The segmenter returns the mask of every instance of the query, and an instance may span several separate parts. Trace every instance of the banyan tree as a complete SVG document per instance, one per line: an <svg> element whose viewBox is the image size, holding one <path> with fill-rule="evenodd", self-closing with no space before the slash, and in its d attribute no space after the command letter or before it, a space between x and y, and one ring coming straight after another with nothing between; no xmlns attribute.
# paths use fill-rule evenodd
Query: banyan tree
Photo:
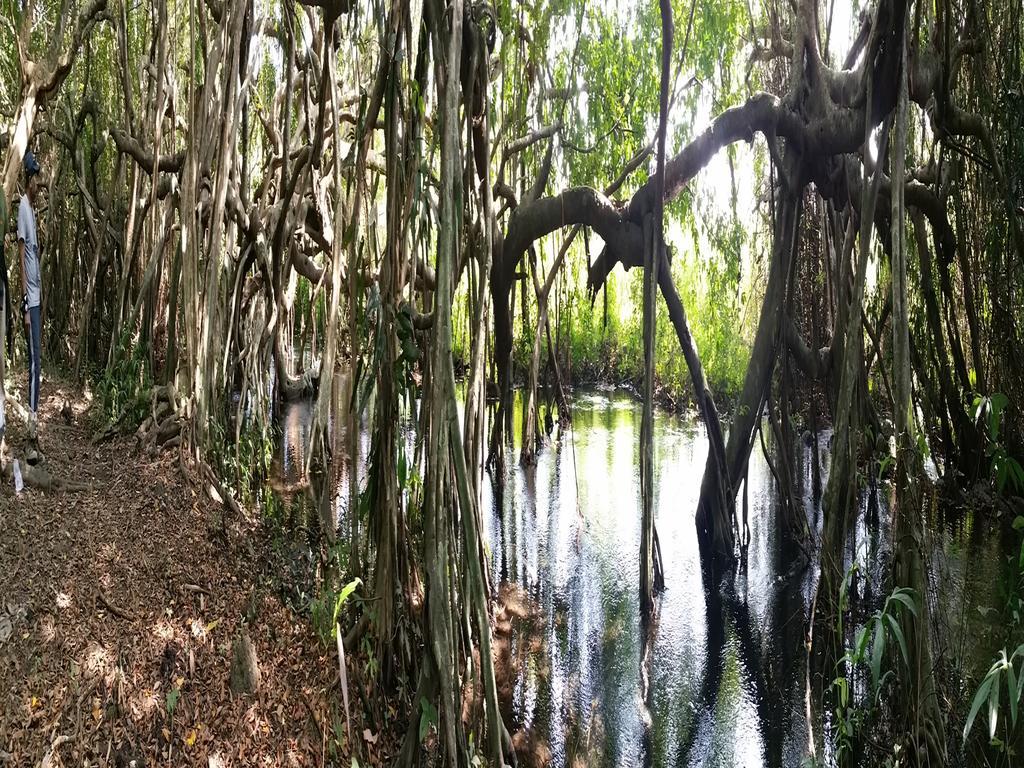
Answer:
<svg viewBox="0 0 1024 768"><path fill-rule="evenodd" d="M308 400L313 410L308 466L332 476L366 462L365 478L347 485L344 562L326 577L341 583L360 577L370 610L344 620L338 641L372 637L386 690L411 700L398 763L421 760L420 701L436 712L438 761L467 766L472 742L497 766L517 759L500 703L492 647L494 598L482 509L484 484L518 462L526 472L547 449L541 401L571 430L572 357L559 347L559 290L573 290L594 307L620 267L643 273L640 464L640 602L645 622L655 623L669 550L659 541L653 509L656 336L668 333L686 365L685 389L709 448L698 503L677 513L693 519L710 607L737 610L728 596L744 560L749 462L772 432L772 476L786 509L781 531L803 554L793 572L820 569L808 635L829 676L847 641L836 629L846 568L845 549L867 487L862 470L877 442L895 446L892 584L917 598L899 620L910 658L899 673L900 711L912 762L942 765L949 731L934 681L924 529L926 488L953 492L988 477L991 437L970 409L976 395L1000 391L1021 399L1022 156L1021 2L874 0L859 6L848 41L833 29L836 2L638 2L634 30L606 38L615 10L576 1L524 3L459 0L156 0L136 7L116 0L4 2L11 40L3 46L4 197L17 200L22 159L29 147L52 168L43 223L47 255L47 347L84 383L146 369L147 382L122 401L111 430L137 414L145 446L181 449L187 465L234 509L245 502L237 459L246 434L268 435L281 402ZM679 276L679 261L717 259L707 239L670 237L670 224L712 161L753 146L759 211L766 225L759 284L745 294L750 354L736 392L714 391ZM832 427L826 480L820 537L803 510L795 451L803 424ZM601 68L621 67L634 80L626 117L603 115ZM736 70L746 78L699 99L700 78ZM1022 422L1018 414L1006 424L1005 444L1019 448ZM458 361L452 345L462 317L469 345ZM522 385L521 435L514 434L515 389Z"/></svg>

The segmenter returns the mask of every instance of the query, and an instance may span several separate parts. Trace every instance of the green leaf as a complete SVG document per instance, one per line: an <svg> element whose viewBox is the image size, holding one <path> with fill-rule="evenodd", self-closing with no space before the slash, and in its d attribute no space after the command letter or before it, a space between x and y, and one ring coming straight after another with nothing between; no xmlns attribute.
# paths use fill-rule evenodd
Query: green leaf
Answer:
<svg viewBox="0 0 1024 768"><path fill-rule="evenodd" d="M845 707L848 700L848 683L845 677L838 677L833 681L832 686L838 690L839 694L840 706Z"/></svg>
<svg viewBox="0 0 1024 768"><path fill-rule="evenodd" d="M965 741L972 727L974 721L992 686L994 678L990 672L982 682L972 702L963 733L963 737Z"/></svg>
<svg viewBox="0 0 1024 768"><path fill-rule="evenodd" d="M913 590L906 588L899 588L892 593L889 599L898 601L905 606L916 616L918 615L917 606Z"/></svg>
<svg viewBox="0 0 1024 768"><path fill-rule="evenodd" d="M1011 661L1007 663L1007 690L1010 703L1011 724L1016 725L1017 718L1019 690L1018 687L1018 682L1015 669Z"/></svg>
<svg viewBox="0 0 1024 768"><path fill-rule="evenodd" d="M889 468L889 467L893 465L895 460L891 455L886 455L879 463L878 476L884 476Z"/></svg>
<svg viewBox="0 0 1024 768"><path fill-rule="evenodd" d="M1010 471L1010 478L1016 491L1019 492L1024 488L1024 469L1018 461L1011 457L1007 457L1006 461Z"/></svg>
<svg viewBox="0 0 1024 768"><path fill-rule="evenodd" d="M1016 685L1015 699L1019 702L1022 694L1022 688L1024 688L1024 675L1022 675L1017 678Z"/></svg>
<svg viewBox="0 0 1024 768"><path fill-rule="evenodd" d="M855 644L855 656L856 660L861 660L865 658L865 651L869 633L869 627L864 625L858 632Z"/></svg>
<svg viewBox="0 0 1024 768"><path fill-rule="evenodd" d="M169 715L173 716L175 710L180 697L180 689L176 687L167 692L166 698L166 707Z"/></svg>
<svg viewBox="0 0 1024 768"><path fill-rule="evenodd" d="M890 614L883 614L889 626L892 635L897 641L901 651L904 662L909 666L909 656L903 632L895 618Z"/></svg>
<svg viewBox="0 0 1024 768"><path fill-rule="evenodd" d="M437 709L424 697L420 698L421 714L419 728L419 741L422 743L429 731L431 725L437 722Z"/></svg>
<svg viewBox="0 0 1024 768"><path fill-rule="evenodd" d="M1001 413L1009 404L1009 399L1004 393L995 393L990 397L991 406L994 416L998 418Z"/></svg>
<svg viewBox="0 0 1024 768"><path fill-rule="evenodd" d="M917 434L917 441L918 451L921 457L925 458L929 457L929 450L926 438L922 432Z"/></svg>
<svg viewBox="0 0 1024 768"><path fill-rule="evenodd" d="M347 600L358 586L362 584L361 579L356 578L345 586L340 592L336 602L333 617L333 623L337 623L342 608Z"/></svg>
<svg viewBox="0 0 1024 768"><path fill-rule="evenodd" d="M877 688L879 684L882 659L884 654L885 646L885 635L883 623L876 618L875 623L874 640L873 638L870 665L874 687Z"/></svg>
<svg viewBox="0 0 1024 768"><path fill-rule="evenodd" d="M1000 688L998 684L998 672L995 677L995 684L990 687L990 691L988 699L989 731L989 739L994 738L997 726L998 716L998 701Z"/></svg>
<svg viewBox="0 0 1024 768"><path fill-rule="evenodd" d="M1024 529L1024 516L1019 515L1013 520L1012 526L1015 530L1019 531Z"/></svg>

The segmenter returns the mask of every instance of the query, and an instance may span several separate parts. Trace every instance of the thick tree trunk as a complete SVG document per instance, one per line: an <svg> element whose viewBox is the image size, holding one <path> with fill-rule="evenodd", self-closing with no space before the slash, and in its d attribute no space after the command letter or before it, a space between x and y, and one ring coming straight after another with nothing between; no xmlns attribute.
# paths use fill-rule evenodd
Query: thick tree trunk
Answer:
<svg viewBox="0 0 1024 768"><path fill-rule="evenodd" d="M472 465L482 453L484 402L486 388L485 384L486 332L491 294L489 287L494 259L494 232L495 228L492 187L490 176L491 150L489 99L487 89L483 88L483 114L479 131L473 138L481 161L477 170L483 177L480 182L480 196L482 200L483 250L478 272L479 282L473 306L476 314L472 325L473 331L470 354L470 364L465 409L466 461ZM471 477L476 492L476 480Z"/></svg>
<svg viewBox="0 0 1024 768"><path fill-rule="evenodd" d="M17 187L17 183L21 170L21 163L28 146L32 133L37 106L38 84L31 81L24 90L22 102L19 107L15 116L13 136L9 147L3 174L4 199L12 200Z"/></svg>
<svg viewBox="0 0 1024 768"><path fill-rule="evenodd" d="M399 127L404 123L400 105L399 91L405 79L398 62L404 59L403 35L399 35L391 61L383 106L385 115L385 156L387 160L387 237L378 277L381 303L376 333L382 356L376 367L376 406L374 412L375 427L370 461L371 515L370 523L376 547L376 561L374 569L374 593L377 600L375 622L385 678L391 678L393 651L402 649L402 644L394 642L397 623L405 616L404 604L410 578L409 537L406 524L405 505L406 488L399 487L397 465L398 448L399 398L396 370L404 371L396 339L402 277L405 267L405 191L398 169L398 159L405 154L400 145ZM408 21L399 20L400 29Z"/></svg>
<svg viewBox="0 0 1024 768"><path fill-rule="evenodd" d="M103 209L98 227L93 228L94 251L79 319L78 340L74 369L75 379L81 381L82 367L88 352L88 343L90 338L89 327L94 308L93 304L99 265L107 241L106 232L107 226L114 203L113 186L108 197L106 207ZM121 155L117 156L115 175L115 186L119 186L121 171ZM79 172L84 178L84 167L80 167Z"/></svg>
<svg viewBox="0 0 1024 768"><path fill-rule="evenodd" d="M449 580L457 564L457 554L450 545L452 499L449 481L451 450L446 387L447 379L442 373L450 363L450 299L458 229L454 177L459 166L457 74L460 60L463 16L461 0L453 0L451 27L447 40L441 31L443 15L438 2L431 7L436 39L438 52L445 51L445 66L436 66L439 100L442 106L440 219L438 233L437 285L430 369L434 376L425 404L428 416L424 507L424 563L426 574L426 668L435 676L440 706L438 728L442 751L449 768L458 766L462 735L462 722L455 709L459 694L455 677L458 667L455 599L451 589L452 582L458 583L460 578ZM418 727L414 717L409 729Z"/></svg>
<svg viewBox="0 0 1024 768"><path fill-rule="evenodd" d="M844 553L857 491L856 462L857 419L860 411L856 406L854 395L862 370L863 301L867 264L870 258L874 215L892 119L886 121L879 143L876 163L870 182L863 185L863 199L860 212L859 252L857 256L852 295L847 313L842 355L839 370L839 382L832 450L832 462L825 493L824 506L825 517L821 553L821 574L817 590L815 642L825 649L825 664L829 665L838 656L831 656L838 651L833 630L844 566ZM867 93L872 93L870 80ZM865 146L870 137L865 134Z"/></svg>
<svg viewBox="0 0 1024 768"><path fill-rule="evenodd" d="M663 578L656 560L654 505L654 442L653 438L654 390L654 355L656 335L656 305L655 284L659 270L667 268L667 264L659 264L658 252L662 244L661 232L662 223L649 216L645 222L645 265L643 295L643 344L644 356L643 401L639 451L641 507L640 574L640 609L646 625L654 614L655 594ZM671 10L666 10L666 2L662 2L663 60L667 60L670 55L672 29ZM662 114L662 126L667 118Z"/></svg>
<svg viewBox="0 0 1024 768"><path fill-rule="evenodd" d="M178 341L177 337L178 319L178 298L182 269L182 244L179 236L175 249L168 292L166 346L164 366L163 383L167 384L175 382L177 374Z"/></svg>
<svg viewBox="0 0 1024 768"><path fill-rule="evenodd" d="M513 334L510 295L513 283L505 278L505 270L501 268L503 260L496 256L502 252L504 245L503 240L499 238L495 250L496 257L491 271L490 285L494 327L494 367L496 371L499 396L499 404L493 421L488 452L488 464L500 468L503 464L504 442L504 431L512 405L512 377L511 373L513 341Z"/></svg>
<svg viewBox="0 0 1024 768"><path fill-rule="evenodd" d="M240 106L242 64L239 60L240 35L247 0L235 0L224 8L222 47L224 59L220 106L222 111L217 126L216 168L210 205L210 227L206 241L206 278L203 288L205 303L200 319L199 345L195 379L198 385L195 390L197 430L204 447L209 437L208 430L208 417L220 403L222 384L220 377L220 341L222 334L220 307L222 303L221 278L226 254L233 255L234 231L227 232L227 248L223 242L227 190L235 172L236 121Z"/></svg>
<svg viewBox="0 0 1024 768"><path fill-rule="evenodd" d="M901 68L900 91L895 120L895 139L892 155L892 178L891 215L894 385L896 402L894 412L897 446L895 532L895 583L913 590L917 611L902 610L900 620L909 654L902 689L908 708L908 728L915 743L910 759L916 765L940 765L945 763L944 732L932 667L929 633L929 606L922 521L921 478L923 474L917 443L912 401L907 272L906 220L903 195L907 136L908 74L906 65ZM935 327L937 352L944 354L941 335ZM903 56L906 61L907 43L904 37ZM931 267L922 260L922 269Z"/></svg>
<svg viewBox="0 0 1024 768"><path fill-rule="evenodd" d="M767 392L778 354L782 318L791 262L796 248L800 202L793 193L784 194L777 207L771 262L758 326L740 397L737 403L724 452L725 471L721 473L722 477L737 478L742 476L752 447L757 416ZM715 453L710 451L705 469L697 514L698 535L713 556L724 563L731 563L733 556L733 540L730 510L736 499L726 496L722 509L724 490L721 484Z"/></svg>

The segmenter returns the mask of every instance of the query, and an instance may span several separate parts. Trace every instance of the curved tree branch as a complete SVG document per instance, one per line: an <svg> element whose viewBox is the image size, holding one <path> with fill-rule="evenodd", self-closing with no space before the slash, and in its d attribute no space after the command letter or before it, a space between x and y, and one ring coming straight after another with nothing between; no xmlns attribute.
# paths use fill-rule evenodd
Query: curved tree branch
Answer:
<svg viewBox="0 0 1024 768"><path fill-rule="evenodd" d="M148 175L152 175L155 162L153 153L143 148L140 142L126 131L114 127L109 131L119 151L132 157ZM172 155L163 155L159 156L158 172L179 173L184 166L185 154L182 150Z"/></svg>

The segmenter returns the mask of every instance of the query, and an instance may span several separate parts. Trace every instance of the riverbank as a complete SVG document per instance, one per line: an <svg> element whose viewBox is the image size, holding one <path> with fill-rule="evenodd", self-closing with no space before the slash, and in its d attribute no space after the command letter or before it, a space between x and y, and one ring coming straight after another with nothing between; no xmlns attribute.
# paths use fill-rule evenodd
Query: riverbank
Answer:
<svg viewBox="0 0 1024 768"><path fill-rule="evenodd" d="M86 486L83 490L50 492L28 489L18 496L6 480L0 492L0 766L125 765L138 758L140 765L321 765L329 761L338 718L337 663L304 620L275 595L268 537L261 532L259 519L229 515L196 484L185 479L176 450L153 459L137 451L130 435L97 446L91 443L90 401L63 383L46 380L40 412L39 443L51 476ZM251 693L235 693L231 686L233 647L244 630L251 640L260 672L258 689ZM26 438L21 420L9 406L8 448L23 457Z"/></svg>

